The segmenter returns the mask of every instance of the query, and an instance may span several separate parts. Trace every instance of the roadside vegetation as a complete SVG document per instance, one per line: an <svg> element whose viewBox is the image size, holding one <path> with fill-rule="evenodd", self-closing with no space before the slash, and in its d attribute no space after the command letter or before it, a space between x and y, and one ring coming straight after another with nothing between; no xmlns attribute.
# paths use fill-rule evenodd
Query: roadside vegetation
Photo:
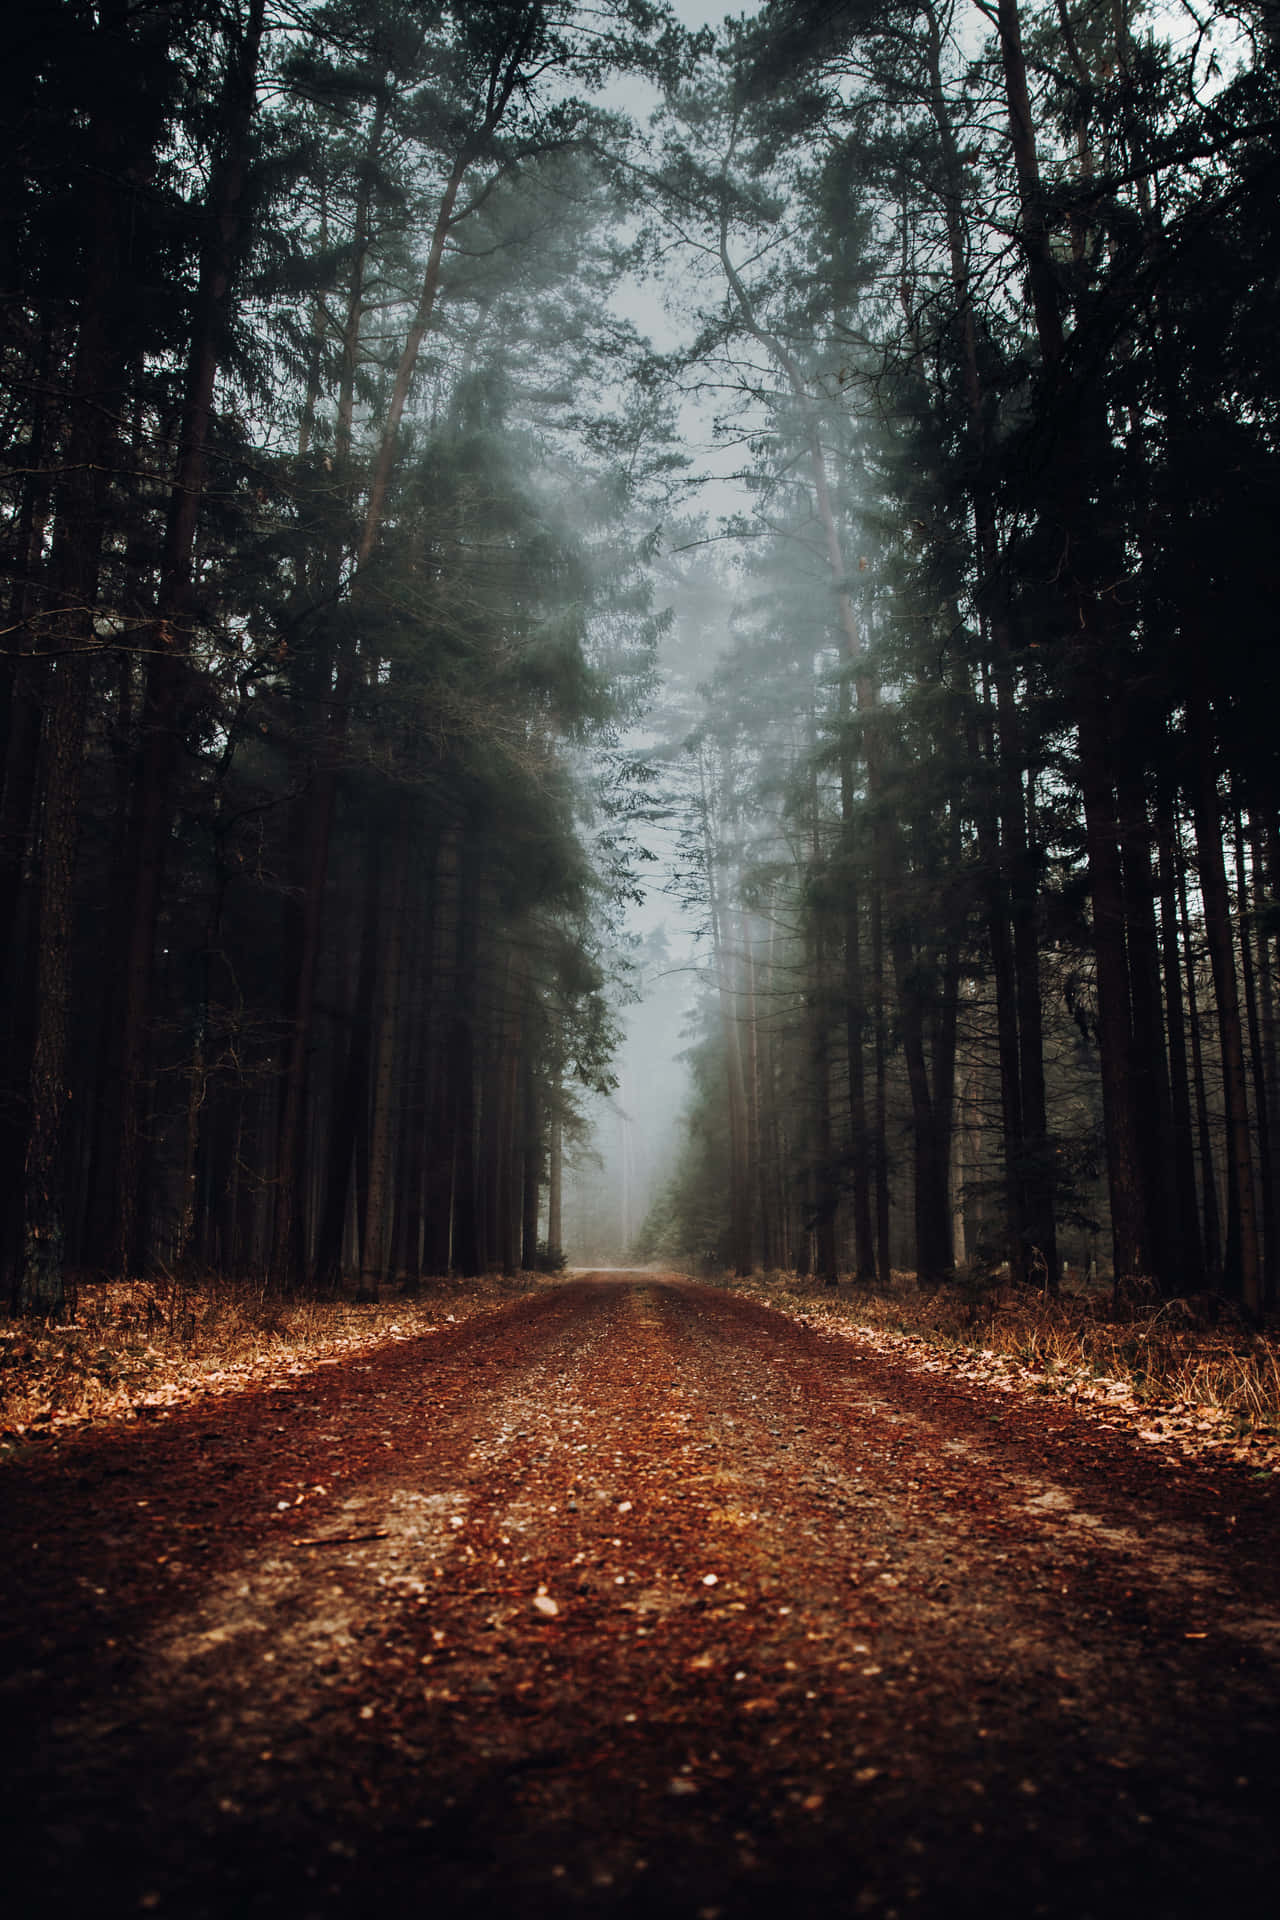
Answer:
<svg viewBox="0 0 1280 1920"><path fill-rule="evenodd" d="M749 1277L701 1276L708 1284L748 1295L801 1321L864 1340L917 1368L950 1370L999 1390L1052 1394L1184 1452L1226 1451L1265 1472L1280 1469L1280 1339L1274 1329L1255 1331L1215 1295L1117 1305L1109 1285L1048 1298L999 1279L963 1279L924 1293L911 1274L895 1272L891 1286L831 1288L794 1272L774 1271ZM427 1334L573 1277L572 1271L426 1280L417 1291L372 1302L351 1298L283 1300L261 1284L208 1276L184 1284L176 1281L95 1283L78 1291L73 1315L62 1322L0 1321L0 1449L34 1431L112 1419L153 1418L194 1396L274 1384L366 1349Z"/></svg>
<svg viewBox="0 0 1280 1920"><path fill-rule="evenodd" d="M421 1336L553 1282L537 1273L426 1281L417 1294L373 1302L346 1297L282 1299L263 1284L208 1276L195 1281L104 1282L81 1288L68 1318L41 1322L22 1317L0 1322L0 1449L34 1429L109 1419L151 1417L198 1394L231 1392L284 1379L390 1341Z"/></svg>
<svg viewBox="0 0 1280 1920"><path fill-rule="evenodd" d="M1280 1466L1280 1341L1274 1329L1253 1330L1217 1295L1117 1304L1109 1285L1051 1297L997 1281L961 1280L926 1292L917 1288L913 1274L895 1273L892 1285L835 1289L796 1273L777 1272L711 1281L767 1303L803 1321L867 1338L879 1347L896 1347L913 1365L948 1367L998 1387L1056 1394L1131 1426L1155 1442L1180 1444L1183 1450L1226 1448L1268 1472Z"/></svg>

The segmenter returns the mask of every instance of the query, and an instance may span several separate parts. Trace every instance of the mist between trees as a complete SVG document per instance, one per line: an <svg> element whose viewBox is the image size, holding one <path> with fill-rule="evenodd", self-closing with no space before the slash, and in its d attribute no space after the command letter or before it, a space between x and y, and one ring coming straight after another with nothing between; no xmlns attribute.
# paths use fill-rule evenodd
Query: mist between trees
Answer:
<svg viewBox="0 0 1280 1920"><path fill-rule="evenodd" d="M640 1237L645 1252L867 1277L999 1262L1053 1290L1064 1251L1165 1290L1221 1286L1255 1313L1275 1297L1280 1079L1275 1018L1280 779L1276 742L1277 10L1076 5L772 4L711 40L653 6L219 0L187 6L103 4L34 7L3 29L9 134L2 210L5 625L0 870L5 950L0 1247L16 1304L55 1313L72 1275L215 1270L319 1292L556 1259L563 1142L610 1068L638 956L625 922L658 820L680 847L670 885L702 919L709 982L690 1036L693 1089L680 1167ZM744 488L742 514L711 528L689 511L704 472L680 444L679 422L709 416ZM641 287L666 288L679 341L658 354L627 315Z"/></svg>

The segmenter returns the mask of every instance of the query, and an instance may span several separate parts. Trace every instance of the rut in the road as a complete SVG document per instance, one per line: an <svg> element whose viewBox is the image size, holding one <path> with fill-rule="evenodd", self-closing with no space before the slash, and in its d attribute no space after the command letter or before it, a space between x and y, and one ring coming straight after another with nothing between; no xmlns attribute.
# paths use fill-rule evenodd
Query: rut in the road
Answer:
<svg viewBox="0 0 1280 1920"><path fill-rule="evenodd" d="M1199 1913L1194 1875L1244 1900L1279 1866L1270 1812L1276 1690L1260 1651L1262 1609L1202 1522L1203 1487L1143 1489L1139 1462L1119 1437L1081 1431L1089 1463L1073 1483L1063 1413L1011 1402L996 1426L980 1392L926 1379L743 1301L692 1284L638 1277L575 1282L457 1329L314 1375L293 1392L190 1410L158 1434L78 1443L30 1482L23 1522L78 1479L103 1501L99 1519L70 1520L25 1561L25 1656L45 1673L16 1688L29 1721L22 1855L42 1831L41 1912L68 1910L91 1875L99 1911L326 1915L427 1898L438 1913L482 1912L502 1897L522 1916L573 1909L725 1915L773 1911L970 1914L989 1908L1055 1915ZM235 1475L222 1472L234 1442L252 1441Z"/></svg>

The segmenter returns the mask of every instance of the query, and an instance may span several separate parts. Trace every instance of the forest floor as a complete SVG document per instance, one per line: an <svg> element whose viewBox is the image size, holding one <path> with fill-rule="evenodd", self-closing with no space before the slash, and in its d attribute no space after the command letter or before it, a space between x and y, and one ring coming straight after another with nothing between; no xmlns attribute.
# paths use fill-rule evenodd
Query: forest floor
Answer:
<svg viewBox="0 0 1280 1920"><path fill-rule="evenodd" d="M1276 1476L1229 1457L1184 1455L1061 1395L922 1361L895 1339L671 1276L574 1277L421 1331L400 1324L384 1338L100 1422L12 1431L0 1476L7 1563L1 1614L7 1910L16 1916L174 1914L185 1920L395 1914L764 1916L1036 1915L1157 1920L1270 1903L1280 1866Z"/></svg>

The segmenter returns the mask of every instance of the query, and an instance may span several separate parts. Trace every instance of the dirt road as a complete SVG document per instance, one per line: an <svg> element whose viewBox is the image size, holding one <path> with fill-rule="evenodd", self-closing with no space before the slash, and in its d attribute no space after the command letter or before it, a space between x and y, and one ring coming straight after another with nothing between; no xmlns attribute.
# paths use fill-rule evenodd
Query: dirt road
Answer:
<svg viewBox="0 0 1280 1920"><path fill-rule="evenodd" d="M1003 1396L898 1363L721 1292L644 1275L575 1280L463 1325L311 1372L289 1390L246 1393L32 1451L0 1477L5 1520L6 1879L26 1889L10 1913L217 1916L658 1914L715 1920L767 1914L1173 1916L1273 1908L1280 1863L1274 1530L1268 1488L1245 1475L1167 1465L1056 1402Z"/></svg>

